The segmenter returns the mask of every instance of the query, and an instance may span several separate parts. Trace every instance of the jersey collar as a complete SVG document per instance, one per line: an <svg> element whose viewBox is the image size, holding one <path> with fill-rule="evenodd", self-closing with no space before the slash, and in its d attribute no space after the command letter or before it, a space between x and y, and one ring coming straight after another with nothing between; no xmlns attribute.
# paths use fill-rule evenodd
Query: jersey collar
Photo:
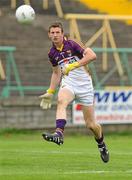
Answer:
<svg viewBox="0 0 132 180"><path fill-rule="evenodd" d="M64 41L61 46L62 47L56 47L57 50L62 51L62 50L64 46Z"/></svg>

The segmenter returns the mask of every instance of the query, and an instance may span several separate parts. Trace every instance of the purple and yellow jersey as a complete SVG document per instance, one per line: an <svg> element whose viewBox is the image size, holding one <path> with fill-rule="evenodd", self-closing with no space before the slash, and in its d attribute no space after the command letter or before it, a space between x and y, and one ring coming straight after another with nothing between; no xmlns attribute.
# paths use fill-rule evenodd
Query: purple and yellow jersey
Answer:
<svg viewBox="0 0 132 180"><path fill-rule="evenodd" d="M56 49L56 48L53 44L53 46L50 50L49 54L48 54L50 62L51 62L53 66L61 65L62 63L66 64L68 63L72 63L74 60L74 58L81 59L83 56L84 48L83 48L78 44L74 41L72 40L65 40L64 38L63 44L61 49Z"/></svg>
<svg viewBox="0 0 132 180"><path fill-rule="evenodd" d="M64 65L72 63L78 61L83 57L84 49L84 48L79 45L79 44L72 40L66 40L64 39L62 47L59 49L57 49L53 44L53 46L50 50L48 54L50 62L52 63L52 66L60 66L61 69L62 67L63 69ZM71 71L70 70L68 77L64 76L63 78L68 79L66 78L73 80L79 80L83 81L83 78L88 78L88 74L85 69L84 67L80 67L75 69Z"/></svg>

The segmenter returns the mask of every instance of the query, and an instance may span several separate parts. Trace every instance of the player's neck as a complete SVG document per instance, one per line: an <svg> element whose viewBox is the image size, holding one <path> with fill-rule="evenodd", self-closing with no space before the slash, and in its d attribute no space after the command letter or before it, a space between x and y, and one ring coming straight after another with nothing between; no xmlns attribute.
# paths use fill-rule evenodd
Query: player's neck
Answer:
<svg viewBox="0 0 132 180"><path fill-rule="evenodd" d="M63 41L59 42L57 42L53 44L57 47L55 48L61 48L62 44L63 46Z"/></svg>
<svg viewBox="0 0 132 180"><path fill-rule="evenodd" d="M55 46L57 50L62 51L64 45L63 42L58 42L60 43L54 43Z"/></svg>

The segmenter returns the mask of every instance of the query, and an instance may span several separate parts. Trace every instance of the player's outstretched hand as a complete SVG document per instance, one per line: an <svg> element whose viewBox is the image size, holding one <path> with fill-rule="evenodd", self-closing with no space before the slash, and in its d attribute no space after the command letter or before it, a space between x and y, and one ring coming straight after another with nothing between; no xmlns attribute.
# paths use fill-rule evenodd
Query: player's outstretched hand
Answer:
<svg viewBox="0 0 132 180"><path fill-rule="evenodd" d="M41 99L40 106L42 109L50 109L51 107L53 94L46 93L44 94L38 97L42 98Z"/></svg>
<svg viewBox="0 0 132 180"><path fill-rule="evenodd" d="M54 92L54 90L47 89L49 90L46 91L48 92L38 97L41 98L40 107L43 109L47 109L51 108L52 100Z"/></svg>

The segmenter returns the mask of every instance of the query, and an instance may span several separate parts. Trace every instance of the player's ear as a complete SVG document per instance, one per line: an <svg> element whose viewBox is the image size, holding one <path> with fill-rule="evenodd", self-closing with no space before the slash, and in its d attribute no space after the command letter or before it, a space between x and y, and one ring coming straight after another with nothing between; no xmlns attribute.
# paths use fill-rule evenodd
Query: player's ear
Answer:
<svg viewBox="0 0 132 180"><path fill-rule="evenodd" d="M51 41L51 37L52 38L50 33L48 31L48 36Z"/></svg>

